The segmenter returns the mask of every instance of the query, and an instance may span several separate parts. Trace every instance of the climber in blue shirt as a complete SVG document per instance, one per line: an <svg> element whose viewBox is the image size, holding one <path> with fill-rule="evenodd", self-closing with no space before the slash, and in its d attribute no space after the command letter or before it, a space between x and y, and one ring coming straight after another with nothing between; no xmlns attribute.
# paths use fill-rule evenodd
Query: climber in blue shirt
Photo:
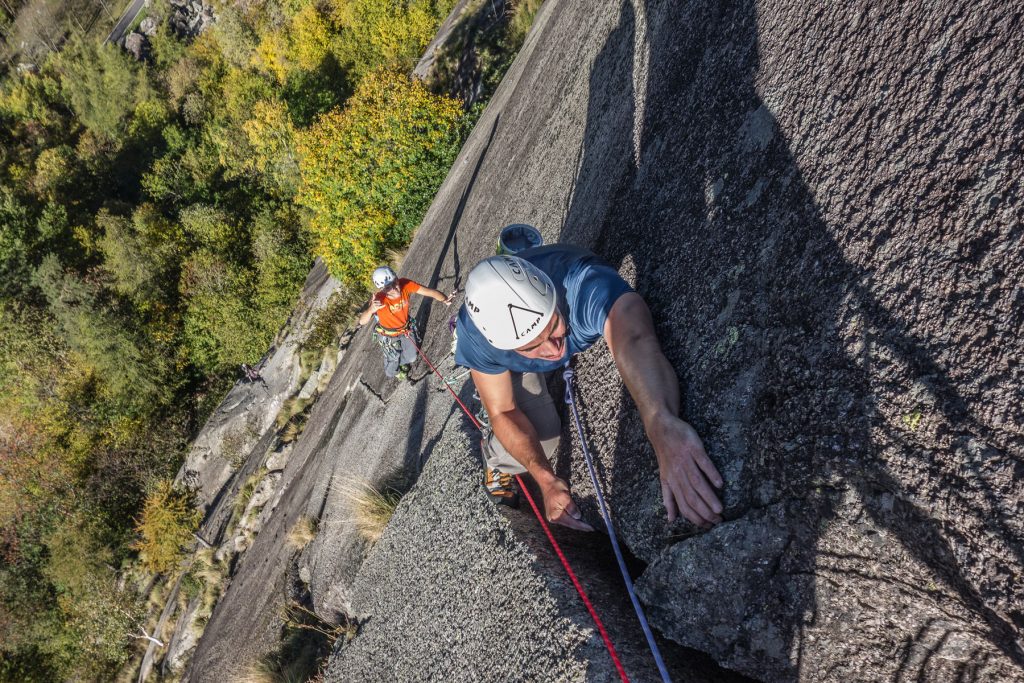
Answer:
<svg viewBox="0 0 1024 683"><path fill-rule="evenodd" d="M620 374L636 404L657 458L664 502L670 522L680 514L696 525L708 526L721 521L722 506L712 487L722 487L722 480L694 429L679 417L679 386L675 371L662 353L647 304L610 266L586 250L567 245L554 244L524 251L515 256L498 255L478 263L467 277L465 302L458 316L456 362L471 369L471 375L490 419L491 433L485 441L485 487L496 500L512 500L515 496L512 474L530 473L542 491L547 519L572 528L590 530L573 501L567 483L555 476L548 459L556 447L562 427L543 374L563 367L572 355L586 350L604 336Z"/></svg>

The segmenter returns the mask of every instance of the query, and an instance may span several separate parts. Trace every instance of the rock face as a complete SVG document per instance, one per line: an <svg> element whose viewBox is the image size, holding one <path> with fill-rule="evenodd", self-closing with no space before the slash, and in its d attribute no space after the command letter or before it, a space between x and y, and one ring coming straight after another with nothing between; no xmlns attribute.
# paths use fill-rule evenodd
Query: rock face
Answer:
<svg viewBox="0 0 1024 683"><path fill-rule="evenodd" d="M136 32L130 32L125 38L123 48L137 61L143 61L148 53L148 44L146 35Z"/></svg>
<svg viewBox="0 0 1024 683"><path fill-rule="evenodd" d="M184 464L178 474L178 480L196 489L202 506L208 507L217 499L226 484L275 427L275 421L285 398L298 391L301 377L299 347L320 313L338 288L339 282L330 276L319 260L307 278L302 295L285 330L278 334L278 341L256 367L262 381L238 381L192 443ZM319 379L320 371L313 371Z"/></svg>
<svg viewBox="0 0 1024 683"><path fill-rule="evenodd" d="M437 446L414 494L406 496L394 520L394 531L381 541L356 578L351 599L360 614L392 621L405 611L402 629L365 627L363 633L340 651L332 662L325 681L341 683L358 680L582 680L590 653L580 650L591 634L559 613L558 605L549 599L547 582L558 576L540 576L533 567L533 558L494 506L482 496L474 479L478 464L464 455L472 449L466 435L456 432ZM483 653L507 637L507 615L512 602L524 603L513 611L541 629L561 635L553 646L540 640L510 657L490 657ZM439 623L445 624L434 639L424 636ZM449 548L458 546L464 553L455 561ZM517 587L515 592L504 589L506 585ZM453 679L452 671L463 672Z"/></svg>
<svg viewBox="0 0 1024 683"><path fill-rule="evenodd" d="M1024 50L1012 37L1022 18L1020 9L957 3L936 14L922 4L906 3L892 13L867 4L810 11L806 3L738 3L730 9L699 2L671 12L667 3L645 3L642 14L624 5L620 23L591 70L591 110L574 196L611 188L608 213L594 217L590 201L571 203L560 237L590 243L628 274L652 306L664 347L683 378L685 409L726 478L727 523L705 535L673 544L686 527L666 528L656 506L649 449L628 400L595 392L590 412L599 452L630 458L628 467L606 464L620 524L632 548L652 564L639 582L659 628L681 643L709 652L727 666L770 680L838 680L861 676L945 680L968 671L987 681L1021 676L1024 593L1014 578L1022 569L1022 412L1019 400L1022 309L1020 153L1019 85L1007 75L1024 65ZM582 360L581 381L596 388L611 370L606 359L591 356ZM633 94L617 119L604 104L617 87ZM617 123L624 134L632 123L632 150L610 135ZM606 428L599 418L623 418L622 427ZM573 477L585 481L575 459ZM631 48L640 41L650 58Z"/></svg>
<svg viewBox="0 0 1024 683"><path fill-rule="evenodd" d="M198 0L170 0L171 12L169 20L169 26L178 36L187 38L197 36L216 20L213 7Z"/></svg>
<svg viewBox="0 0 1024 683"><path fill-rule="evenodd" d="M476 261L492 253L498 228L513 221L536 224L547 238L589 246L614 264L649 302L665 353L680 375L684 415L696 427L725 479L726 522L707 532L664 520L654 456L603 343L576 360L586 430L622 539L639 559L637 586L677 677L725 678L673 643L702 651L732 670L770 681L921 680L1015 680L1024 677L1021 630L1024 625L1024 411L1020 399L1024 330L1021 86L1024 9L1008 3L900 3L712 2L547 0L521 53L483 115L419 229L401 273L444 290L460 283ZM282 538L302 513L319 518L321 535L299 555L318 612L358 617L361 633L334 654L329 680L505 680L510 674L473 668L478 658L521 663L552 662L551 680L608 680L615 673L535 523L484 506L474 436L458 441L461 415L427 378L399 386L383 378L377 350L365 333L354 339L283 470L284 496L245 556L213 617L186 678L203 681L271 648L280 628L275 616L296 559ZM420 477L375 548L358 539L341 483L351 476L382 482L397 469ZM580 575L600 588L591 592L638 680L650 679L641 638L616 583L594 566ZM600 524L575 437L566 430L555 469L569 480L590 522ZM436 361L448 352L447 316L426 303L415 313L425 331L424 350ZM526 600L498 600L492 590L521 591ZM509 626L496 638L492 616L497 609ZM594 549L569 552L584 563Z"/></svg>
<svg viewBox="0 0 1024 683"><path fill-rule="evenodd" d="M153 37L156 33L159 27L158 21L154 18L150 16L146 16L139 24L139 32L148 37Z"/></svg>
<svg viewBox="0 0 1024 683"><path fill-rule="evenodd" d="M506 0L489 0L483 3L472 3L468 0L459 0L426 49L413 71L412 76L430 84L435 81L437 75L434 73L440 62L451 61L450 73L443 78L447 95L460 98L467 110L482 96L483 82L483 68L480 43L485 42L488 33L501 31L509 18L511 8Z"/></svg>

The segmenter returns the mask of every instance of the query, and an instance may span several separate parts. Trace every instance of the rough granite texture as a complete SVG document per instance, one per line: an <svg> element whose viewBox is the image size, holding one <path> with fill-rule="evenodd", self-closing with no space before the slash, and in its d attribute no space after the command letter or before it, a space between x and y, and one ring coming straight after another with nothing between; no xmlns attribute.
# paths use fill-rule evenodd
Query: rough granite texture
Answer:
<svg viewBox="0 0 1024 683"><path fill-rule="evenodd" d="M1024 677L1024 485L1024 404L1021 400L1024 311L1021 202L1024 8L1014 3L909 0L903 3L711 2L546 0L525 46L464 147L414 241L401 273L445 290L459 284L476 261L492 253L498 229L509 222L532 222L547 238L589 246L614 264L649 301L666 354L680 374L684 408L725 478L726 522L708 533L664 521L651 449L603 344L578 358L578 377L588 437L623 540L636 556L639 592L664 642L674 679L727 678L678 643L707 653L728 668L768 681L922 680L1018 680ZM197 649L188 678L197 682L240 669L273 646L290 571L306 567L315 606L325 615L346 612L361 619L360 634L332 657L328 680L609 680L615 672L534 522L523 514L496 514L480 497L474 440L462 436L464 420L431 378L400 385L384 380L377 351L365 331L356 336L286 464L282 501L243 558ZM650 664L610 564L589 535L562 533L637 680L651 680ZM339 483L354 476L381 483L397 470L421 476L375 548L358 541ZM574 438L566 434L556 467L570 481L592 523L600 523ZM448 351L447 310L425 302L419 311L428 355L439 360ZM297 557L281 541L303 512L321 517L321 535Z"/></svg>
<svg viewBox="0 0 1024 683"><path fill-rule="evenodd" d="M178 473L177 480L194 488L204 509L216 507L220 492L238 478L239 463L252 460L251 454L262 456L266 450L257 447L272 431L285 397L292 395L300 378L299 347L316 318L339 287L339 282L329 275L322 261L318 259L307 278L298 301L285 328L278 334L275 343L256 367L264 382L238 381L203 427L191 445L185 461Z"/></svg>
<svg viewBox="0 0 1024 683"><path fill-rule="evenodd" d="M415 489L404 498L387 531L356 575L352 596L355 617L363 622L361 634L333 658L326 680L340 682L352 681L433 680L583 680L588 665L583 647L592 633L562 616L546 584L554 579L537 572L532 555L475 482L480 465L470 455L472 447L466 435L455 432L437 445ZM555 638L518 639L510 636L510 613L532 630L559 635ZM498 648L472 649L485 643L494 643ZM433 632L433 637L408 637Z"/></svg>
<svg viewBox="0 0 1024 683"><path fill-rule="evenodd" d="M360 625L359 635L348 645L339 646L327 673L327 682L417 680L458 681L616 681L620 679L581 601L565 598L576 594L563 568L551 552L546 539L538 536L537 524L525 501L517 512L490 503L479 484L480 466L470 437L462 430L450 429L435 446L415 488L405 496L380 541L374 547L351 584L351 615ZM605 571L614 560L605 537L556 530L560 545L585 585L615 643L620 660L635 681L657 680L658 673L642 638L618 576ZM719 669L705 658L663 640L664 656L679 679L696 682L741 680Z"/></svg>

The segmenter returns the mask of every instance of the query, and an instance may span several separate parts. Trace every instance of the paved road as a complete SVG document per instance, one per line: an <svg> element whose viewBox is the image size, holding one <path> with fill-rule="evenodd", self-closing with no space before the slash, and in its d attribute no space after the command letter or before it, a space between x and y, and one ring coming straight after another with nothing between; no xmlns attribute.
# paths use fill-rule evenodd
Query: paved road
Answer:
<svg viewBox="0 0 1024 683"><path fill-rule="evenodd" d="M133 0L110 33L105 42L116 44L121 40L128 28L135 20L146 4L146 0Z"/></svg>

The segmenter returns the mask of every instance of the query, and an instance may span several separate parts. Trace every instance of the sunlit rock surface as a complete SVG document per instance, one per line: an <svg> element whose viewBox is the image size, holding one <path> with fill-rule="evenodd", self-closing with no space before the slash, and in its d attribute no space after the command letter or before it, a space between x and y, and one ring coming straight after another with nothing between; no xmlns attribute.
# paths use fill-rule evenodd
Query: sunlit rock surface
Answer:
<svg viewBox="0 0 1024 683"><path fill-rule="evenodd" d="M586 245L610 260L650 303L665 351L681 377L684 409L725 478L726 522L708 533L664 521L653 453L603 344L580 357L577 371L586 426L622 540L637 558L638 586L677 680L727 678L686 646L706 653L728 668L762 680L1010 680L1022 678L1024 542L1022 368L1021 89L1023 8L1007 3L617 2L547 1L522 52L478 123L418 233L400 274L445 290L460 284L474 263L493 252L498 228L513 221L535 224L547 238ZM318 612L357 618L360 633L332 657L328 680L511 680L613 680L616 675L586 614L529 516L492 510L481 492L478 446L457 408L421 364L407 385L385 380L376 348L364 330L353 341L284 467L281 501L245 554L196 651L187 678L200 681L243 668L277 643L280 610L302 570ZM600 536L562 535L636 680L652 680L652 666ZM345 481L387 482L398 473L418 479L375 547L355 534ZM570 480L591 522L600 523L574 438L567 431L556 469ZM449 351L448 310L426 301L416 313L425 331L424 351L438 361ZM302 514L320 518L320 535L298 556L283 540Z"/></svg>

